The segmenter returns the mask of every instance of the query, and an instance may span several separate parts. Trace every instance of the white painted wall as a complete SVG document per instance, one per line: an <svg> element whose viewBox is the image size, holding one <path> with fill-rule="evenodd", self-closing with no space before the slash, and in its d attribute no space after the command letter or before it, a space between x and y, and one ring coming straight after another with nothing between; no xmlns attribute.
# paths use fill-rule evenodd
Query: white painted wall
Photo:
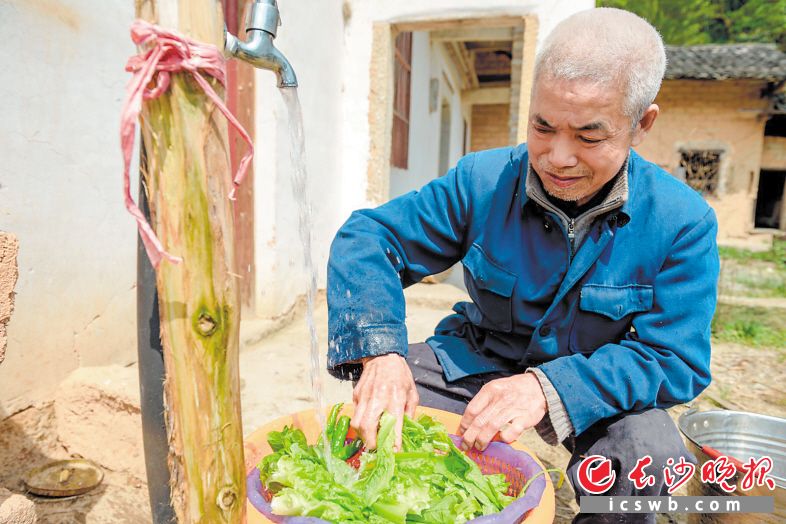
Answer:
<svg viewBox="0 0 786 524"><path fill-rule="evenodd" d="M0 97L3 101L0 136L0 228L18 235L20 244L16 307L8 327L9 340L6 360L0 367L0 416L16 411L48 392L75 367L130 362L136 359L135 296L136 233L134 223L123 207L119 139L119 116L128 76L123 67L134 50L128 30L133 17L134 3L126 0L67 0L57 1L5 0L0 3L0 27L2 68L0 72Z"/></svg>
<svg viewBox="0 0 786 524"><path fill-rule="evenodd" d="M342 97L346 81L343 76L344 26L341 0L281 0L279 4L282 22L275 43L291 62L299 81L298 90L303 109L308 187L313 219L312 238L314 264L318 269L320 288L325 286L325 267L330 243L337 229L348 216L341 206L344 179L341 159ZM259 71L256 78L257 152L255 159L255 213L257 286L256 311L260 317L273 317L287 311L306 290L307 279L303 267L303 252L298 231L298 214L291 187L293 168L290 158L290 131L288 114L273 74L266 71Z"/></svg>

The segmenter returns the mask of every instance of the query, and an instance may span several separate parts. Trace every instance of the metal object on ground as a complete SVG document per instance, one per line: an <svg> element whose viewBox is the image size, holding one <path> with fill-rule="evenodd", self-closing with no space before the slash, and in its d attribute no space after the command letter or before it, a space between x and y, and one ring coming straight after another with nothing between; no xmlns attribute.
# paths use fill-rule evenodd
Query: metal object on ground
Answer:
<svg viewBox="0 0 786 524"><path fill-rule="evenodd" d="M28 491L37 495L52 497L65 497L79 495L89 492L100 484L103 479L104 474L100 467L91 461L82 459L56 461L28 471L23 477L23 481Z"/></svg>
<svg viewBox="0 0 786 524"><path fill-rule="evenodd" d="M225 30L225 52L229 55L245 61L258 68L271 70L276 73L278 80L278 87L298 87L297 78L291 65L284 55L274 46L273 40L276 36L278 26L281 22L276 0L256 0L251 5L246 23L246 31L247 41L243 41Z"/></svg>
<svg viewBox="0 0 786 524"><path fill-rule="evenodd" d="M774 514L710 514L690 515L689 522L700 523L786 523L786 419L743 412L721 410L702 412L691 409L679 417L678 426L688 441L688 447L698 460L697 472L688 484L688 494L692 496L729 496L715 485L701 483L698 472L705 462L717 456L716 452L744 463L751 457L758 459L766 455L773 460L773 468L769 475L775 481L776 487L774 492L765 487L755 487L749 491L736 490L732 495L747 496L773 496L775 508ZM743 476L739 473L732 482L738 485Z"/></svg>

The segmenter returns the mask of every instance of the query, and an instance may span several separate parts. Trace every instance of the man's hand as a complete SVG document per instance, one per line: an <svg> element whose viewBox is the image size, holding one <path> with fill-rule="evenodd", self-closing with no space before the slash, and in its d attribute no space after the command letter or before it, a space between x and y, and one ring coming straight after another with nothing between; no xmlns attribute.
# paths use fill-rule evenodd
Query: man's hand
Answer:
<svg viewBox="0 0 786 524"><path fill-rule="evenodd" d="M417 390L411 371L404 358L396 352L363 360L363 372L353 392L353 399L355 410L350 424L358 433L368 449L375 449L378 425L381 414L386 410L396 418L395 432L396 436L395 449L401 449L401 436L404 412L412 418L419 401Z"/></svg>
<svg viewBox="0 0 786 524"><path fill-rule="evenodd" d="M459 426L459 431L463 438L462 445L464 449L476 448L482 452L499 431L501 440L508 443L513 442L527 429L533 427L540 422L547 412L547 405L544 393L536 376L530 372L491 381L484 385L468 405Z"/></svg>

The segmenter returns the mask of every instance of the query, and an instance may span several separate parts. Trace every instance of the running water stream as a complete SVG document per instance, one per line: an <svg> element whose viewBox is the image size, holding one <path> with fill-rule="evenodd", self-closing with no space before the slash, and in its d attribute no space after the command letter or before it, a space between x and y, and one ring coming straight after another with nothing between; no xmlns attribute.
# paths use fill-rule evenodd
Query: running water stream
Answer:
<svg viewBox="0 0 786 524"><path fill-rule="evenodd" d="M325 408L320 370L318 341L314 319L314 305L317 287L316 272L313 264L311 235L312 227L311 205L307 189L307 176L302 111L296 88L280 88L286 106L289 118L290 140L290 152L291 160L294 171L291 181L293 196L298 206L299 234L303 249L304 267L308 281L306 311L306 320L310 337L310 375L315 406L320 427L325 431Z"/></svg>

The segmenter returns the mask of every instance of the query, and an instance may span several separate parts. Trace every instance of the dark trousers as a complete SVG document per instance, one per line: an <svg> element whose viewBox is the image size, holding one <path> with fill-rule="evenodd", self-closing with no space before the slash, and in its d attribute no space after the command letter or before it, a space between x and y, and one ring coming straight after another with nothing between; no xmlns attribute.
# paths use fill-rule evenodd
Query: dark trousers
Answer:
<svg viewBox="0 0 786 524"><path fill-rule="evenodd" d="M567 473L576 494L577 503L581 495L590 495L577 483L577 472L582 458L593 455L601 455L611 460L616 476L616 483L603 496L666 496L666 488L663 478L663 470L670 458L677 462L681 456L695 464L695 458L687 450L672 419L664 410L650 409L641 412L625 413L615 417L601 420L577 436L568 438L563 444L572 454L567 467ZM410 345L407 361L411 369L419 392L421 405L461 414L470 400L476 395L486 382L516 373L490 373L472 376L452 382L446 382L439 363L430 347L424 343ZM655 523L655 514L580 514L574 518L574 523L631 523L636 522ZM638 490L628 478L628 473L635 468L638 459L647 455L652 456L652 463L645 469L645 473L655 475L655 485Z"/></svg>

